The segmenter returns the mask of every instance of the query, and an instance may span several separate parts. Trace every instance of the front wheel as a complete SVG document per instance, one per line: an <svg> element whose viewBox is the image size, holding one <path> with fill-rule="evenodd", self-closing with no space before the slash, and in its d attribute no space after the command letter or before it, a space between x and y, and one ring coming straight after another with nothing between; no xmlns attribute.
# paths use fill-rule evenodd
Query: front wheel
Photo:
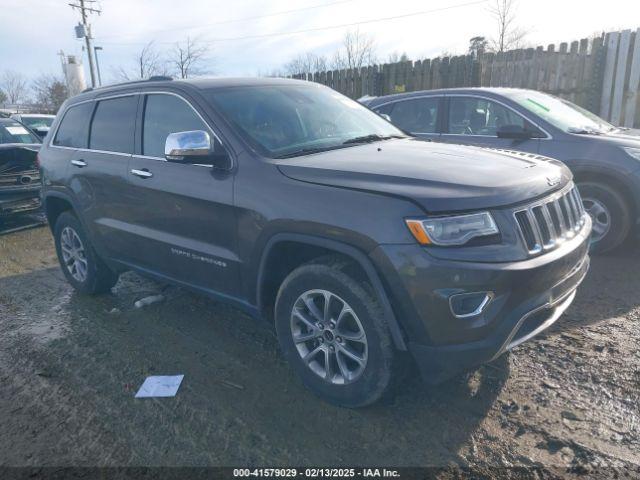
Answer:
<svg viewBox="0 0 640 480"><path fill-rule="evenodd" d="M395 355L388 329L384 321L381 306L368 285L345 272L349 264L339 259L329 259L325 261L303 265L292 272L284 281L279 291L276 302L276 328L280 345L285 356L306 387L328 402L344 407L362 407L373 403L382 397L390 388Z"/></svg>
<svg viewBox="0 0 640 480"><path fill-rule="evenodd" d="M596 253L604 253L612 250L619 246L626 238L631 227L631 215L627 204L621 195L608 185L600 183L585 182L577 183L585 210L590 216L592 220L591 252Z"/></svg>

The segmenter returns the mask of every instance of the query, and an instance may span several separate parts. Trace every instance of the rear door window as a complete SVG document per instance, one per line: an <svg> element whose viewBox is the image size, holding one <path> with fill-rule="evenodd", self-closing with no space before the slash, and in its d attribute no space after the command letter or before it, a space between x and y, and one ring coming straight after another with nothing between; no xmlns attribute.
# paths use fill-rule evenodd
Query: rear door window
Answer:
<svg viewBox="0 0 640 480"><path fill-rule="evenodd" d="M437 133L437 125L439 97L425 97L395 102L389 114L393 123L397 126L406 131L417 134L424 133Z"/></svg>
<svg viewBox="0 0 640 480"><path fill-rule="evenodd" d="M103 100L99 101L91 124L89 146L90 149L122 153L133 153L134 143L134 135L138 96L127 96Z"/></svg>
<svg viewBox="0 0 640 480"><path fill-rule="evenodd" d="M164 158L164 149L167 136L172 133L197 130L209 131L208 127L186 101L174 95L164 94L149 94L146 99L144 113L142 143L142 154L147 156Z"/></svg>
<svg viewBox="0 0 640 480"><path fill-rule="evenodd" d="M53 145L74 148L87 148L89 127L91 114L94 106L94 102L87 102L69 108L64 115L53 141Z"/></svg>

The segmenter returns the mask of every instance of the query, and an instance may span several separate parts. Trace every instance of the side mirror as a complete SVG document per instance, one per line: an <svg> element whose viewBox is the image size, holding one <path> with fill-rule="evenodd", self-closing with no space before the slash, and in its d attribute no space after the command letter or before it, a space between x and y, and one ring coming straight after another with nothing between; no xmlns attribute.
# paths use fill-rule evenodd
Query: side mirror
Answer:
<svg viewBox="0 0 640 480"><path fill-rule="evenodd" d="M380 116L386 120L391 123L392 121L391 117L387 114L381 113L378 115Z"/></svg>
<svg viewBox="0 0 640 480"><path fill-rule="evenodd" d="M524 140L526 139L539 138L540 136L536 131L528 130L519 125L502 125L497 131L497 138L512 139Z"/></svg>
<svg viewBox="0 0 640 480"><path fill-rule="evenodd" d="M231 161L229 156L220 143L218 149L212 148L212 142L209 133L205 131L198 130L192 131L178 132L169 134L165 143L165 157L167 161L180 163L193 164L211 165L217 168L228 169L231 167Z"/></svg>
<svg viewBox="0 0 640 480"><path fill-rule="evenodd" d="M34 128L35 133L41 138L44 138L48 133L50 129L49 127L38 127Z"/></svg>

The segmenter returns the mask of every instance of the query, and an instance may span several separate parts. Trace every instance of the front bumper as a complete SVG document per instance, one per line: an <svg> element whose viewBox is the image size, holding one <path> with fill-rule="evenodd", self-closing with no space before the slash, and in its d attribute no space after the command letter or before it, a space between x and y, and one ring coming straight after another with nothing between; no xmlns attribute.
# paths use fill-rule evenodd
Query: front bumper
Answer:
<svg viewBox="0 0 640 480"><path fill-rule="evenodd" d="M394 306L406 335L408 348L420 369L423 376L429 383L438 383L455 374L491 360L517 345L531 338L553 324L572 302L578 286L584 278L589 268L588 250L590 226L589 221L579 234L556 249L538 257L518 262L500 263L459 262L436 259L420 247L409 245L384 245L373 251L372 257L384 274L388 288L392 294ZM456 317L452 312L449 303L450 296L459 293L480 291L492 292L492 300L480 314L464 318Z"/></svg>

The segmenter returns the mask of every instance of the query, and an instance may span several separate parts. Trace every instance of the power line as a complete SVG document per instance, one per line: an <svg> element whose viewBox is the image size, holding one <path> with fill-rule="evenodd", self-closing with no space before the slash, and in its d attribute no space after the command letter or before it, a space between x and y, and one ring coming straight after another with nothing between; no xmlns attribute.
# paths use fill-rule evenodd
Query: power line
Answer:
<svg viewBox="0 0 640 480"><path fill-rule="evenodd" d="M337 1L305 7L276 12L269 14L259 15L235 19L224 20L212 23L197 25L185 26L166 29L154 30L146 33L150 34L161 33L174 31L195 29L206 28L214 26L253 20L266 18L315 9L327 7L335 5L353 2L355 0L341 0ZM119 35L109 35L99 37L102 39L117 37Z"/></svg>
<svg viewBox="0 0 640 480"><path fill-rule="evenodd" d="M207 40L210 43L232 41L252 39L258 39L299 34L313 32L349 27L382 22L396 20L411 17L471 6L479 4L485 3L489 0L476 0L470 2L411 13L373 19L349 23L293 31L251 35L232 37L224 37ZM146 42L104 42L114 45L139 45ZM170 44L174 42L157 42L163 44Z"/></svg>

